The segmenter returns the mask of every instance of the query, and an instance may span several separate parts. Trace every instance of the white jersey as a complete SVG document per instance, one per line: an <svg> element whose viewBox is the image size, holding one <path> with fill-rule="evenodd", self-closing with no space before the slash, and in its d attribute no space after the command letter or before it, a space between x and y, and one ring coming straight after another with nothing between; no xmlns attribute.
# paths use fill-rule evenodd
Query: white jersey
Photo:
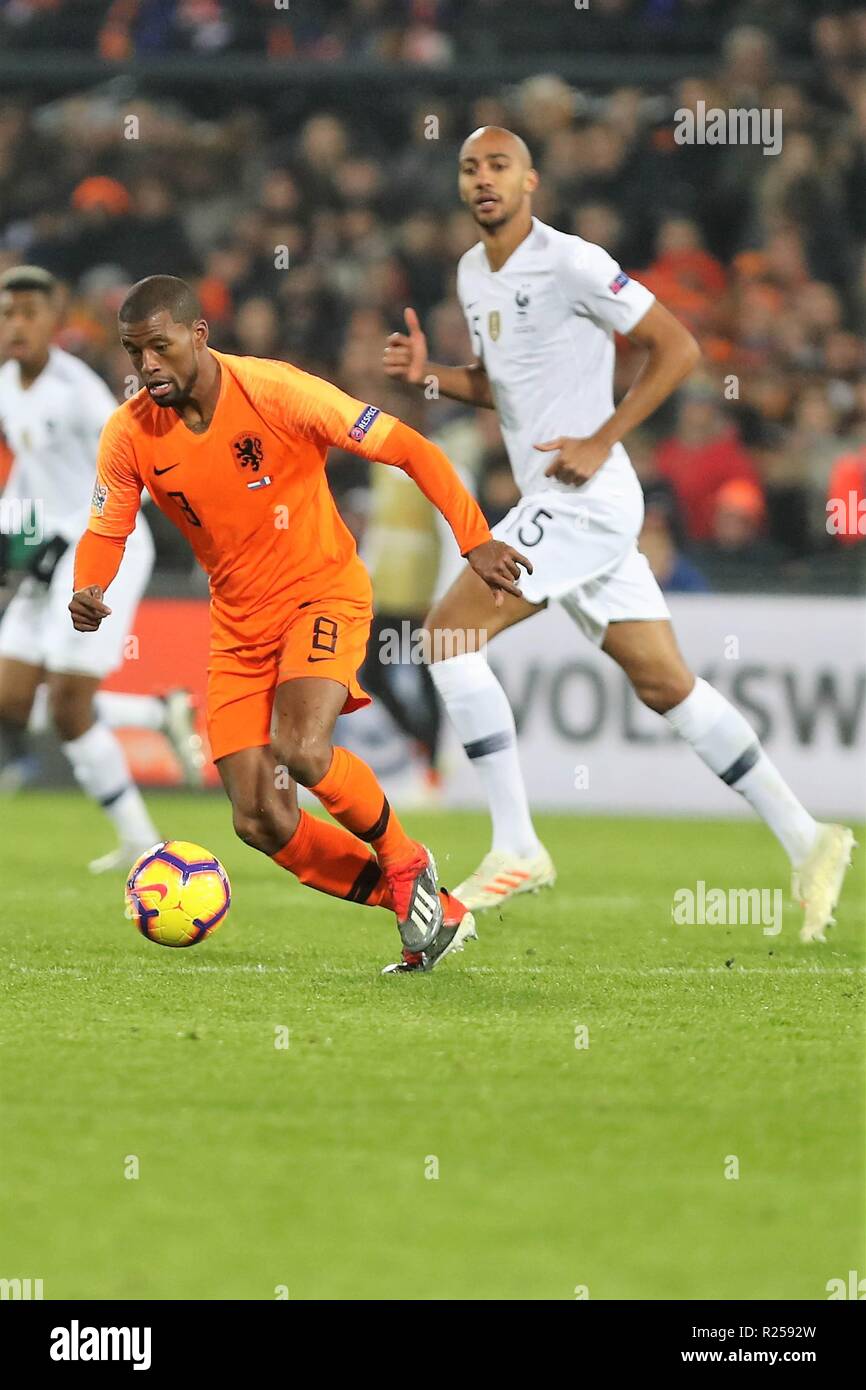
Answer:
<svg viewBox="0 0 866 1390"><path fill-rule="evenodd" d="M4 498L28 500L40 503L43 538L59 535L71 543L77 542L87 526L96 473L97 447L102 428L118 405L104 381L80 359L59 348L51 346L47 364L28 388L22 387L18 362L9 359L0 369L0 428L14 456ZM150 538L146 522L139 520L139 539Z"/></svg>
<svg viewBox="0 0 866 1390"><path fill-rule="evenodd" d="M593 434L613 413L614 333L629 334L655 301L651 292L623 272L615 260L601 247L556 230L533 218L531 231L498 272L491 271L483 242L477 243L459 260L457 290L477 357L482 361L491 386L505 444L517 484L524 496L546 490L569 495L578 503L578 489L543 475L554 455L536 451L534 445L562 436L584 438ZM624 481L637 482L625 450L617 443L601 469L579 491L581 499Z"/></svg>
<svg viewBox="0 0 866 1390"><path fill-rule="evenodd" d="M111 620L94 633L76 632L67 609L73 586L75 544L86 529L96 476L97 446L103 426L117 405L104 381L77 357L52 346L46 367L26 390L21 387L19 364L10 360L0 367L0 427L15 457L3 498L39 503L35 514L42 524L33 544L59 536L69 542L47 585L28 575L22 582L0 621L0 656L56 672L85 674L101 680L122 663L124 644L153 567L154 549L147 523L140 514L110 592Z"/></svg>

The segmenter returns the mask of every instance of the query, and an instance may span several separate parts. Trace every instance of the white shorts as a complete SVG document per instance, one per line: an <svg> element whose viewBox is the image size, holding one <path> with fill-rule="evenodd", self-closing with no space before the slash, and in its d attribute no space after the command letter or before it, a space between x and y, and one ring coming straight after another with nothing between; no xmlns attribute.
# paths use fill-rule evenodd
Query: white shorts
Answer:
<svg viewBox="0 0 866 1390"><path fill-rule="evenodd" d="M70 673L105 678L122 663L124 644L132 626L138 605L153 569L154 549L149 527L140 520L129 540L118 574L110 586L106 601L112 612L95 633L80 633L73 628L68 606L72 594L75 545L71 543L58 562L48 587L29 576L21 584L0 622L0 655L56 673Z"/></svg>
<svg viewBox="0 0 866 1390"><path fill-rule="evenodd" d="M610 622L664 620L670 617L669 609L646 559L636 546L643 519L643 497L638 482L626 481L619 487L571 496L549 490L524 497L493 529L492 534L524 554L533 564L533 575L521 574L520 590L530 603L559 602L593 643L601 645Z"/></svg>

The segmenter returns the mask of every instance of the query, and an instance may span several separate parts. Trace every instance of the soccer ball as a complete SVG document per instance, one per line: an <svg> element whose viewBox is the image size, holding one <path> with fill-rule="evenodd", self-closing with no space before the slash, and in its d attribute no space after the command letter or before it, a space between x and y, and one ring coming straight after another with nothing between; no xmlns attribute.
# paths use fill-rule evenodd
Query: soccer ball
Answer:
<svg viewBox="0 0 866 1390"><path fill-rule="evenodd" d="M231 892L228 876L219 860L199 845L184 841L170 840L154 846L139 858L130 870L125 889L126 914L140 932L150 940L167 947L186 947L203 940L225 920L230 906Z"/></svg>

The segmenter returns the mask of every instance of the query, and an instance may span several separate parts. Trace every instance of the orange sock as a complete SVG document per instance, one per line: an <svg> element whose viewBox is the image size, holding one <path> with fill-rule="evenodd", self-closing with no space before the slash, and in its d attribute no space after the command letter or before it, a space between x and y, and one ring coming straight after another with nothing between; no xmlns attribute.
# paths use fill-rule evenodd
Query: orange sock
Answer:
<svg viewBox="0 0 866 1390"><path fill-rule="evenodd" d="M328 771L318 784L310 788L330 814L355 836L371 844L383 869L411 862L419 856L419 844L407 835L390 806L371 768L356 755L341 747L335 747Z"/></svg>
<svg viewBox="0 0 866 1390"><path fill-rule="evenodd" d="M330 895L369 906L380 906L393 911L391 896L376 859L371 856L366 846L341 826L322 821L301 810L299 823L294 834L287 844L272 857L277 864L293 873L302 883Z"/></svg>

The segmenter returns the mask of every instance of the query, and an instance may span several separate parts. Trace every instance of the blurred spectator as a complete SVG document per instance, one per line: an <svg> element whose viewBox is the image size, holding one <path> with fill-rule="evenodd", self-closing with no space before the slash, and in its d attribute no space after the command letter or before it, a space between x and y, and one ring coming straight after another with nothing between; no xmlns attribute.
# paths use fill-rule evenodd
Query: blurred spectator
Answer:
<svg viewBox="0 0 866 1390"><path fill-rule="evenodd" d="M712 545L724 553L734 553L754 548L761 541L765 518L764 499L759 486L744 479L737 479L724 484L715 495L712 514Z"/></svg>
<svg viewBox="0 0 866 1390"><path fill-rule="evenodd" d="M711 535L705 544L693 547L692 556L718 589L759 588L772 583L782 572L785 553L766 533L766 506L762 491L756 484L745 479L736 479L726 483L718 490L713 501Z"/></svg>
<svg viewBox="0 0 866 1390"><path fill-rule="evenodd" d="M679 550L665 508L651 505L646 511L644 523L639 539L639 548L645 556L660 587L666 592L707 592L710 586L698 567Z"/></svg>
<svg viewBox="0 0 866 1390"><path fill-rule="evenodd" d="M660 474L672 483L683 512L688 537L696 542L709 539L712 533L715 496L723 484L734 479L745 479L760 488L758 476L752 459L743 447L733 426L727 423L720 408L718 387L709 380L696 379L688 383L680 392L676 432L658 445L656 460Z"/></svg>

